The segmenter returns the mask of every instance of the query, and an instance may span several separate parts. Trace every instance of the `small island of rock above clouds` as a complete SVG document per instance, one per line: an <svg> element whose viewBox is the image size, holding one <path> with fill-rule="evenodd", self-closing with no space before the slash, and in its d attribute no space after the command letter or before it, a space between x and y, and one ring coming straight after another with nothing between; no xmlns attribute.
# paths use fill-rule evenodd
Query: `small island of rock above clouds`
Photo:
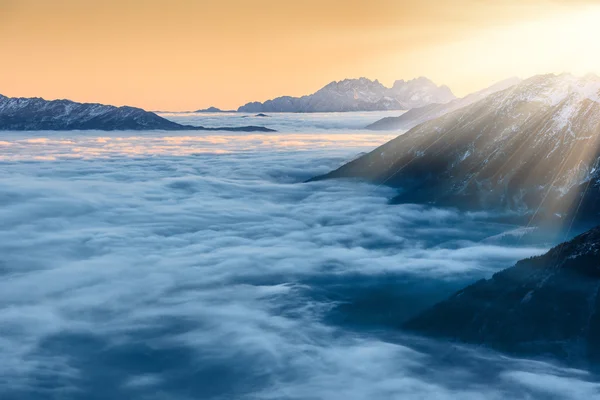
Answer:
<svg viewBox="0 0 600 400"><path fill-rule="evenodd" d="M103 130L107 131L122 130L167 130L171 131L194 130L205 130L248 131L271 132L274 130L261 126L224 127L214 128L207 128L200 126L183 125L170 121L151 112L138 108L125 106L121 107L91 103L79 103L68 100L58 100L48 101L41 98L11 98L0 95L0 130L7 131L27 131L50 130L62 131L71 130Z"/></svg>
<svg viewBox="0 0 600 400"><path fill-rule="evenodd" d="M219 108L211 106L211 107L206 108L204 109L200 109L192 112L197 113L233 113L237 111L233 110L223 110Z"/></svg>

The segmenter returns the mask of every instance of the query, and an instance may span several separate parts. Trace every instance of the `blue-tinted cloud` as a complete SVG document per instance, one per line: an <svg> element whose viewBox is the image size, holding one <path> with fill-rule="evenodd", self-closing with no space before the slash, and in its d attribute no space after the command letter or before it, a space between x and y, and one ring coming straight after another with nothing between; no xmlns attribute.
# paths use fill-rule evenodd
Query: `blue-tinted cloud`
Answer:
<svg viewBox="0 0 600 400"><path fill-rule="evenodd" d="M555 398L598 395L598 388L586 374L539 363L507 359L496 354L410 337L392 328L374 333L371 328L400 319L470 281L483 277L520 259L543 252L546 245L504 246L495 236L515 228L490 222L486 216L413 205L387 205L392 189L351 182L300 183L311 176L322 173L371 146L376 136L357 137L354 145L341 148L337 139L310 137L314 150L306 150L305 137L298 133L294 144L283 148L272 138L263 140L259 150L249 150L244 143L258 139L252 136L204 136L203 143L215 143L211 150L196 152L197 138L164 138L162 133L104 138L91 133L60 137L43 135L33 142L19 135L4 137L0 167L0 392L3 398L127 398L156 399L239 398L304 399L424 398L455 399L550 398L547 390L536 383L544 379L556 387ZM394 316L385 320L378 313ZM560 389L572 385L573 392Z"/></svg>

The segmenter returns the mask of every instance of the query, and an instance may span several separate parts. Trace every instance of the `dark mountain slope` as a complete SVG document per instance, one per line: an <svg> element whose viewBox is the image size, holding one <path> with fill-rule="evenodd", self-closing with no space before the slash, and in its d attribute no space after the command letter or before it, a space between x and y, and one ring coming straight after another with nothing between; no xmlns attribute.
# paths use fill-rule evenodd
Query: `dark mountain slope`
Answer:
<svg viewBox="0 0 600 400"><path fill-rule="evenodd" d="M482 280L458 292L405 324L406 328L433 336L449 338L464 342L492 347L502 351L518 354L544 356L549 355L571 363L600 362L600 226L554 248L544 255L518 262L515 266L498 273L488 280Z"/></svg>

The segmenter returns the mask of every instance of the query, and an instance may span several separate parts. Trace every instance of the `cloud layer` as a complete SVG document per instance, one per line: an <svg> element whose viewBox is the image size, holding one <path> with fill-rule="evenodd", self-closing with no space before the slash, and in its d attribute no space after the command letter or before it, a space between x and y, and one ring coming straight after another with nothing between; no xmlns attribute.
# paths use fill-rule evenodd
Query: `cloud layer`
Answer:
<svg viewBox="0 0 600 400"><path fill-rule="evenodd" d="M237 135L168 138L159 133L103 138L93 133L28 138L8 135L0 150L0 349L0 398L149 399L245 398L252 399L356 399L373 398L498 399L599 398L599 386L589 373L563 369L544 363L506 358L494 353L409 336L394 328L405 318L470 281L484 277L522 258L543 252L546 245L506 244L496 236L516 228L494 223L487 216L413 205L388 206L392 190L354 182L301 183L386 139L372 135L357 136L352 144L342 148L341 141L301 134L283 139L297 144L282 146L279 140ZM263 140L257 150L246 147L255 140Z"/></svg>

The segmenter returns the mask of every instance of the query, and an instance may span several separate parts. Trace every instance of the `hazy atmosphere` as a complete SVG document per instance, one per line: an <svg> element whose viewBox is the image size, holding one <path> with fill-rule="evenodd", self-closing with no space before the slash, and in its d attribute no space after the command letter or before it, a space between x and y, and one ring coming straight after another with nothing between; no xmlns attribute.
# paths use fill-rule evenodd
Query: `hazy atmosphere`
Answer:
<svg viewBox="0 0 600 400"><path fill-rule="evenodd" d="M255 1L133 0L80 1L76 0L0 0L0 53L10 55L10 61L0 64L0 88L3 95L21 97L41 96L48 99L67 98L77 101L136 106L151 110L185 111L215 106L225 109L236 108L247 102L285 95L299 96L311 93L333 80L363 76L390 85L396 80L426 76L438 84L448 85L459 97L511 76L527 77L535 74L569 72L580 74L598 71L600 55L591 49L600 35L600 9L595 1L512 0L496 1L461 0L441 1L431 0L317 1L311 0L299 2L264 0Z"/></svg>

